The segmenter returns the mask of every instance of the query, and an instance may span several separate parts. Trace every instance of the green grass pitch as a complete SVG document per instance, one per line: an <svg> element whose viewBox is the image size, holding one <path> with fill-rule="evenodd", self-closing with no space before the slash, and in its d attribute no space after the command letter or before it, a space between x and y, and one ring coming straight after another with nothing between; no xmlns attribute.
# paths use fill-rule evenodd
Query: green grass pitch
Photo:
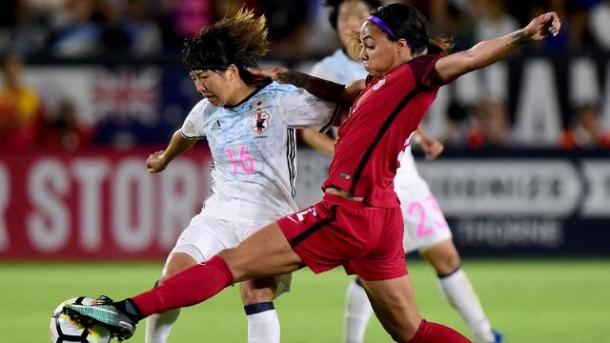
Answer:
<svg viewBox="0 0 610 343"><path fill-rule="evenodd" d="M508 343L610 342L610 260L519 260L465 260L464 266L473 283L494 326L503 331ZM162 263L76 263L12 263L2 262L0 266L0 342L36 343L48 342L48 323L52 311L62 300L79 295L96 296L103 293L118 299L132 295L149 287L155 281ZM308 269L294 274L292 292L282 296L276 303L282 326L282 342L341 342L343 333L343 305L345 288L350 279L339 269L315 277ZM246 342L246 325L236 286L232 287L210 301L184 310L172 334L172 342ZM431 268L418 260L409 264L410 274L414 284L419 308L427 319L447 324L469 335L467 329L442 296ZM392 342L374 318L367 331L367 342ZM140 325L132 342L143 342L144 325Z"/></svg>

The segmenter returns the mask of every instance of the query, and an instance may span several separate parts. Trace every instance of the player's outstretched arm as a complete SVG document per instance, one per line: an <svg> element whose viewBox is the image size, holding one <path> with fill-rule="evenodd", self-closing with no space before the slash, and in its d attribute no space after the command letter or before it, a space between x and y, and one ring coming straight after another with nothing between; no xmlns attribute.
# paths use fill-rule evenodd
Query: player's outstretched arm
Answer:
<svg viewBox="0 0 610 343"><path fill-rule="evenodd" d="M165 150L158 151L149 155L146 162L147 169L151 173L155 173L163 171L166 167L176 156L189 149L196 143L198 139L193 139L185 138L178 129L173 135L168 146Z"/></svg>
<svg viewBox="0 0 610 343"><path fill-rule="evenodd" d="M518 50L523 46L530 43L543 40L550 35L554 36L558 34L561 26L561 22L555 12L548 12L533 19L526 27L501 37L487 41L483 41L477 44L470 49L452 54L441 58L436 62L435 69L435 81L441 84L445 84L450 82L462 75L471 71L485 67L507 57Z"/></svg>
<svg viewBox="0 0 610 343"><path fill-rule="evenodd" d="M327 80L319 78L300 72L280 67L272 67L268 68L249 68L248 70L253 74L260 77L269 77L276 81L284 83L288 83L307 90L310 93L321 99L343 105L351 106L359 94L364 88L364 80L358 80L349 85L343 85Z"/></svg>

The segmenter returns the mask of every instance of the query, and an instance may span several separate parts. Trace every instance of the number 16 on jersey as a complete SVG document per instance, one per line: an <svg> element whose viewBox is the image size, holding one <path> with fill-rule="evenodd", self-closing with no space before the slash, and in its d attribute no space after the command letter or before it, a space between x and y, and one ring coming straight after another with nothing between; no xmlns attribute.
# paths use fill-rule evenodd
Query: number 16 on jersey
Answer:
<svg viewBox="0 0 610 343"><path fill-rule="evenodd" d="M248 153L246 145L241 145L239 148L239 155L237 159L234 152L234 151L231 147L227 146L225 149L228 159L231 163L233 167L233 172L234 174L238 173L240 169L246 174L250 174L255 172L255 165L253 157Z"/></svg>

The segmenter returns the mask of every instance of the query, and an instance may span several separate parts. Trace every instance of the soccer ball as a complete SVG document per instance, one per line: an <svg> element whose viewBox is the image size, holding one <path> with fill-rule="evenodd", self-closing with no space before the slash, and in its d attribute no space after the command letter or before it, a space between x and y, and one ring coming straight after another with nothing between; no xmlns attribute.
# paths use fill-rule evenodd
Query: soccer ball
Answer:
<svg viewBox="0 0 610 343"><path fill-rule="evenodd" d="M50 325L49 330L52 343L80 342L81 343L106 343L110 342L111 338L110 332L106 329L98 325L88 328L86 328L74 321L66 314L62 311L64 306L68 304L79 304L88 305L94 303L95 299L88 297L78 297L69 299L60 304L55 310L50 321Z"/></svg>

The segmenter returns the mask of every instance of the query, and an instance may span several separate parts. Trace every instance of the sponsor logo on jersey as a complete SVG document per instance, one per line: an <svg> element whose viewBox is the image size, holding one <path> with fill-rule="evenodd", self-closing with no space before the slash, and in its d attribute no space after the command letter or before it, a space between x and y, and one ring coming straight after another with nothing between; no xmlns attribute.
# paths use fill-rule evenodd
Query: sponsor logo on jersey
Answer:
<svg viewBox="0 0 610 343"><path fill-rule="evenodd" d="M352 178L350 174L345 172L341 172L340 175L343 178L347 180L351 180L351 178Z"/></svg>
<svg viewBox="0 0 610 343"><path fill-rule="evenodd" d="M268 113L264 111L256 111L253 116L252 123L252 129L256 134L260 135L267 131L268 128L270 124L270 117Z"/></svg>
<svg viewBox="0 0 610 343"><path fill-rule="evenodd" d="M211 130L219 130L221 128L221 124L220 120L215 120L211 125Z"/></svg>

